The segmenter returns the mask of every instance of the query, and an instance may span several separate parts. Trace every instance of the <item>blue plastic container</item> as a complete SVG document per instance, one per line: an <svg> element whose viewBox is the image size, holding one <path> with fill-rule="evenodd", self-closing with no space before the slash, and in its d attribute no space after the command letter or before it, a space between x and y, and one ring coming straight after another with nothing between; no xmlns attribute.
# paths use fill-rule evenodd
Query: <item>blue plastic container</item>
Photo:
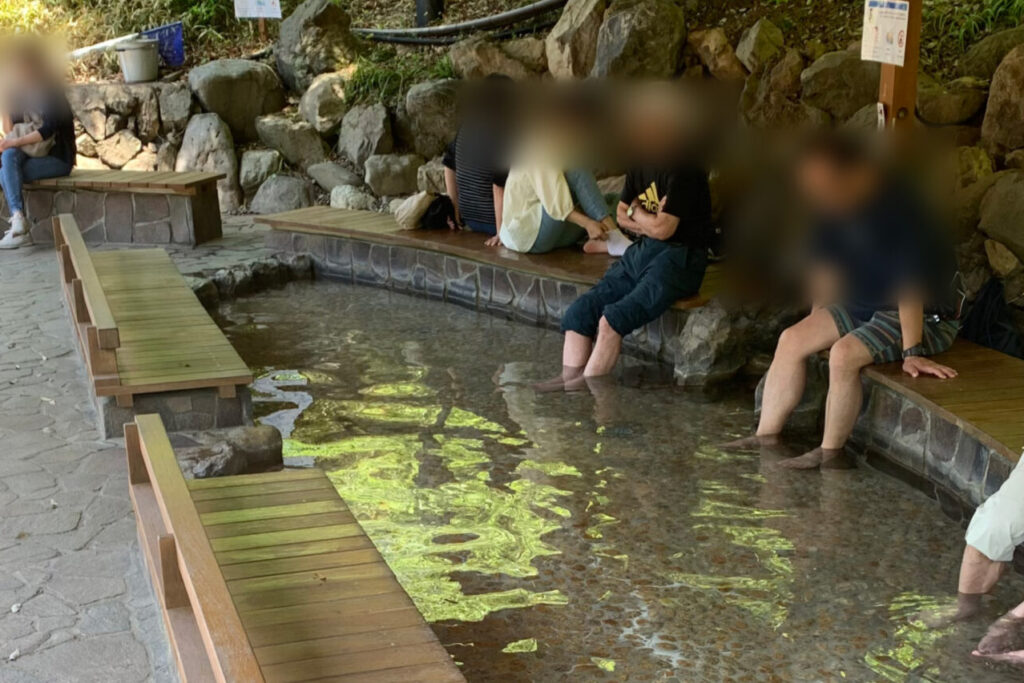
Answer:
<svg viewBox="0 0 1024 683"><path fill-rule="evenodd" d="M143 31L142 36L159 40L158 52L164 65L170 68L178 68L184 65L185 60L183 30L182 22L175 22L163 26Z"/></svg>

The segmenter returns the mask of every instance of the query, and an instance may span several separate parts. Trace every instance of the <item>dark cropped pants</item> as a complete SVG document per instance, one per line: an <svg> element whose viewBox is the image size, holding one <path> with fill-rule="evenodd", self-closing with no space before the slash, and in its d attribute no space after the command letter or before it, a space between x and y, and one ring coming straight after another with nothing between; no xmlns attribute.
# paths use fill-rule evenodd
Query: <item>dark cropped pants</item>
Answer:
<svg viewBox="0 0 1024 683"><path fill-rule="evenodd" d="M600 319L603 315L614 330L622 337L657 319L679 299L693 296L699 291L707 265L706 250L699 248L693 248L648 238L644 238L628 248L622 258L611 267L600 282L573 303L563 317L561 327L563 332L572 331L590 338L596 338Z"/></svg>

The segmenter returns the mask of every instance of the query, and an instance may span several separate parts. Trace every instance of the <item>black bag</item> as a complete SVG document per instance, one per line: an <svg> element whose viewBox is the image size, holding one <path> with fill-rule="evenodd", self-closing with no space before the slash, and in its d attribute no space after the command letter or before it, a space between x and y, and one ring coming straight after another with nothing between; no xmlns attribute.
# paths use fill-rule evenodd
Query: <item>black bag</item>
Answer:
<svg viewBox="0 0 1024 683"><path fill-rule="evenodd" d="M1003 285L997 278L992 278L983 286L962 322L960 335L965 339L994 350L1019 358L1024 358L1024 344L1014 322L1005 299Z"/></svg>
<svg viewBox="0 0 1024 683"><path fill-rule="evenodd" d="M449 229L451 225L455 225L455 207L450 197L443 195L438 195L430 204L427 209L420 222L421 229Z"/></svg>

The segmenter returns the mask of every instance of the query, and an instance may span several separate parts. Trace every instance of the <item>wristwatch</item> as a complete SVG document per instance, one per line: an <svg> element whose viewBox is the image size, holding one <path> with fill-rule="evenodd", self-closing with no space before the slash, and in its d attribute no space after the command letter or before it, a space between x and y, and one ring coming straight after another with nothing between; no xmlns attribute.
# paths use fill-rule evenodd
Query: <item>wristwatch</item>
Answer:
<svg viewBox="0 0 1024 683"><path fill-rule="evenodd" d="M634 214L635 206L631 204L628 208L626 213L628 218L632 218Z"/></svg>
<svg viewBox="0 0 1024 683"><path fill-rule="evenodd" d="M917 344L903 351L903 358L905 359L911 357L921 357L926 355L924 347L920 344Z"/></svg>

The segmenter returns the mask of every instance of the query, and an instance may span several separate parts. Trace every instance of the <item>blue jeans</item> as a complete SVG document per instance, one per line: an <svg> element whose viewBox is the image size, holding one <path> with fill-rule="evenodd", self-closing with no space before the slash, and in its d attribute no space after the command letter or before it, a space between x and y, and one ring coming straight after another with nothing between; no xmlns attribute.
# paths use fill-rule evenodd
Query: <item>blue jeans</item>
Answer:
<svg viewBox="0 0 1024 683"><path fill-rule="evenodd" d="M609 214L608 206L592 172L584 170L572 169L563 173L570 190L575 205L579 206L583 213L594 220L603 221ZM583 228L571 222L554 219L545 211L542 216L539 233L529 252L535 254L546 253L556 249L571 246L584 237L586 232Z"/></svg>
<svg viewBox="0 0 1024 683"><path fill-rule="evenodd" d="M70 175L72 165L54 156L38 157L31 157L18 148L9 148L0 153L0 182L12 215L19 212L24 214L23 184L37 180Z"/></svg>

